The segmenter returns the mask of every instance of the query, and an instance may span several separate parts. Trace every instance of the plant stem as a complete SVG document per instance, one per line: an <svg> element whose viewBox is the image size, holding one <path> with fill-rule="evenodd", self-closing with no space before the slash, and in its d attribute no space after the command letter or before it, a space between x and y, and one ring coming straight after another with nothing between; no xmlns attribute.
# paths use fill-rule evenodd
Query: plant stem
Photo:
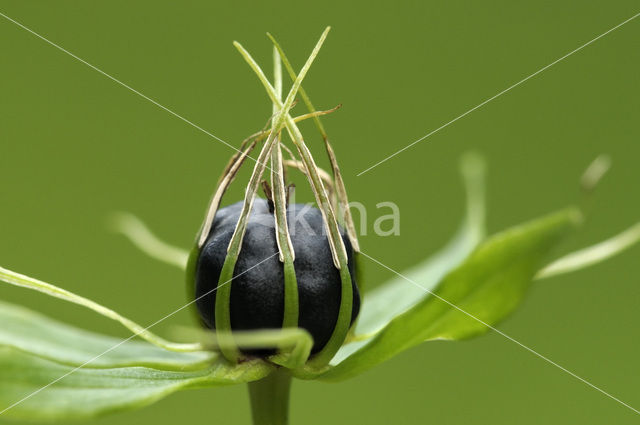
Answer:
<svg viewBox="0 0 640 425"><path fill-rule="evenodd" d="M286 370L278 369L273 372L268 376L258 381L248 383L252 411L253 425L287 425L289 417L289 405L291 382L292 377Z"/></svg>

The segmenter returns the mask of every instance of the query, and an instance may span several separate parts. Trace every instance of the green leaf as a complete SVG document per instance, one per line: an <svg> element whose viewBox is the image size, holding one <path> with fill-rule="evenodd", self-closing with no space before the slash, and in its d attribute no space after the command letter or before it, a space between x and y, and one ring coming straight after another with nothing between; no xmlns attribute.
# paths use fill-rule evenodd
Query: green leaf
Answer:
<svg viewBox="0 0 640 425"><path fill-rule="evenodd" d="M408 271L407 275L412 279L419 281L423 287L431 289L451 270L465 260L483 238L485 234L485 212L484 191L485 165L482 159L474 154L466 154L461 161L461 169L464 180L467 198L467 209L465 218L459 230L448 244L440 251L430 258ZM429 294L424 289L408 284L402 277L396 277L368 293L360 314L356 334L365 334L377 331L386 325L396 316L422 300Z"/></svg>
<svg viewBox="0 0 640 425"><path fill-rule="evenodd" d="M580 213L574 209L568 209L507 230L490 238L479 246L465 262L446 276L433 291L425 286L423 291L432 293L410 309L396 317L361 348L318 378L326 380L342 380L360 373L422 342L436 339L457 340L471 337L485 332L515 309L542 263L565 234L579 222ZM410 285L421 287L424 283L396 273ZM367 257L381 265L387 267L371 257Z"/></svg>
<svg viewBox="0 0 640 425"><path fill-rule="evenodd" d="M606 240L599 243L568 254L556 260L544 268L536 275L536 279L543 279L583 269L604 261L630 248L634 245L640 242L640 222L622 232Z"/></svg>
<svg viewBox="0 0 640 425"><path fill-rule="evenodd" d="M231 368L224 360L220 360L205 369L187 372L165 371L141 367L131 367L100 369L84 368L76 370L70 366L61 364L8 347L0 347L0 410L3 417L34 420L59 420L88 418L108 413L138 408L148 405L172 393L183 389L218 386L249 382L263 378L273 369L264 362L246 362Z"/></svg>
<svg viewBox="0 0 640 425"><path fill-rule="evenodd" d="M198 344L182 343L176 343L168 341L156 335L148 329L153 325L145 328L133 321L102 305L94 301L71 292L46 282L0 267L0 281L9 284L37 291L87 308L103 316L118 322L131 331L137 336L157 346L171 351L186 352L201 351L202 347ZM166 319L181 310L179 309L166 316L161 320Z"/></svg>
<svg viewBox="0 0 640 425"><path fill-rule="evenodd" d="M461 158L460 167L466 192L467 210L462 224L457 232L447 245L434 255L406 272L407 276L420 283L425 288L431 289L451 270L464 261L485 236L485 183L486 165L482 157L473 153L467 153ZM424 289L408 284L406 280L400 277L396 277L367 293L364 298L355 331L355 341L343 346L330 363L336 365L366 344L368 339L394 319L398 315L412 307L429 295Z"/></svg>
<svg viewBox="0 0 640 425"><path fill-rule="evenodd" d="M205 367L213 360L216 354L208 351L185 353L168 351L145 342L124 340L91 332L61 323L25 308L6 303L0 301L0 346L8 346L65 364L79 366L89 362L91 368L134 366L144 366L167 370L188 370Z"/></svg>
<svg viewBox="0 0 640 425"><path fill-rule="evenodd" d="M150 257L159 261L179 268L184 270L186 266L189 254L187 250L171 245L161 240L149 229L145 223L136 216L128 212L116 212L111 215L109 220L111 227L114 231L122 234L127 237L134 246Z"/></svg>

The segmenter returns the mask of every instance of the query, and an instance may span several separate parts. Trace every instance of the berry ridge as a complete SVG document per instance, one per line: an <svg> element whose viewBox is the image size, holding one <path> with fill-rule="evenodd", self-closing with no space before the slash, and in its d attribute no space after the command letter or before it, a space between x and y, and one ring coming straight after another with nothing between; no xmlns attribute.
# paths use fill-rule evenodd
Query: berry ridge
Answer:
<svg viewBox="0 0 640 425"><path fill-rule="evenodd" d="M249 217L247 229L234 273L239 275L231 283L231 298L230 313L232 331L282 328L284 313L284 268L278 257L272 255L279 250L276 239L274 215L265 199L256 198ZM337 321L341 298L341 281L339 272L334 265L320 210L300 203L287 206L287 217L292 243L296 254L294 265L298 285L299 327L308 331L314 339L312 354L319 352L330 339ZM215 308L216 290L221 270L227 254L227 249L240 215L242 201L218 210L209 234L199 256L196 268L195 294L197 309L205 325L211 329L215 329ZM353 303L351 324L357 316L361 304L355 276L352 246L343 229L340 229L347 253L353 288ZM267 354L259 351L250 351L251 354Z"/></svg>

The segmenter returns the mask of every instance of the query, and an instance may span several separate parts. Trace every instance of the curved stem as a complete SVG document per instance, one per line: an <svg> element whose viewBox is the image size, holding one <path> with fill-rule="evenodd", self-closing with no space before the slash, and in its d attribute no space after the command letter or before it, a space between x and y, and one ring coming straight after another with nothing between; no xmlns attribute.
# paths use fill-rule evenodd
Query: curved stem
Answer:
<svg viewBox="0 0 640 425"><path fill-rule="evenodd" d="M248 383L251 404L253 423L255 425L287 425L289 417L289 403L291 383L292 376L284 370L278 369L266 377L258 381Z"/></svg>

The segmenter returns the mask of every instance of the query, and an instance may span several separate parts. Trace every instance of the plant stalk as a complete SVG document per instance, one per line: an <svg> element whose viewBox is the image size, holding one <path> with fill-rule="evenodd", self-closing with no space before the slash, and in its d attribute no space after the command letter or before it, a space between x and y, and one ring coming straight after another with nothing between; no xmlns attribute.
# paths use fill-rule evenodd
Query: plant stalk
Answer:
<svg viewBox="0 0 640 425"><path fill-rule="evenodd" d="M266 377L258 381L248 383L252 411L253 425L287 425L289 422L289 406L290 392L292 376L286 370L278 369Z"/></svg>

